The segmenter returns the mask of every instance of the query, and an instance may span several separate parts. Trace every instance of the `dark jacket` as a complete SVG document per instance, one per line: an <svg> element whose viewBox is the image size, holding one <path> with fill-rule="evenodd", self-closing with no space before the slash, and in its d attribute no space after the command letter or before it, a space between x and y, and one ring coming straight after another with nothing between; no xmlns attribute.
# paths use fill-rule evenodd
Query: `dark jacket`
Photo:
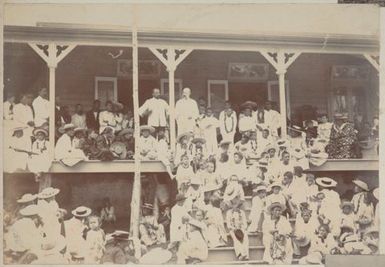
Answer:
<svg viewBox="0 0 385 267"><path fill-rule="evenodd" d="M100 125L99 122L99 117L100 111L97 112L97 115L95 119L94 111L92 110L91 110L86 113L86 122L87 128L92 129L93 129L98 132L99 132Z"/></svg>

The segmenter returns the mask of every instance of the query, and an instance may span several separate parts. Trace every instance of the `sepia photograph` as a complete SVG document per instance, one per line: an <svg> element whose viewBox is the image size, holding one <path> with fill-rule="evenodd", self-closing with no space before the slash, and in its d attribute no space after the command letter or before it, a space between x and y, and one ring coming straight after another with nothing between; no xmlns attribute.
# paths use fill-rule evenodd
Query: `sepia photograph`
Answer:
<svg viewBox="0 0 385 267"><path fill-rule="evenodd" d="M378 255L381 251L383 215L378 208L384 193L380 178L380 126L383 114L380 102L380 86L384 87L380 69L380 51L385 45L380 42L380 32L385 30L385 11L378 5L330 4L260 4L146 3L33 3L5 1L2 5L3 27L2 57L3 65L2 140L3 265L10 265L186 264L225 265L324 265L331 256Z"/></svg>

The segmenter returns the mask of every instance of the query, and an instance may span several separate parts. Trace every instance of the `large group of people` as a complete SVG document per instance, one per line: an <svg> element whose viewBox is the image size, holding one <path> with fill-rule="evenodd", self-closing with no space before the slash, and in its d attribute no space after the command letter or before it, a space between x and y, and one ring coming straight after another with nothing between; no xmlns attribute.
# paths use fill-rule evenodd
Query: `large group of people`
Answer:
<svg viewBox="0 0 385 267"><path fill-rule="evenodd" d="M177 130L176 144L169 144L169 105L161 97L159 89L155 88L151 99L146 100L138 111L140 116L147 120L147 124L141 125L139 141L134 139L134 126L132 112L119 103L107 101L103 111L99 100L95 100L91 110L84 112L82 105L78 104L72 117L64 107L57 106L55 115L56 129L55 140L48 139L48 98L46 89L41 89L36 99L25 93L16 106L12 97L7 99L4 115L10 133L6 148L12 157L5 161L5 170L26 169L36 173L47 172L52 160L48 152L49 142L55 142L54 158L69 167L83 160L99 160L132 159L137 154L141 160L161 160L176 188L176 197L161 207L154 201L141 202L142 208L138 240L123 231L115 231L114 223L117 219L109 199L100 214L91 214L90 208L80 207L72 211L73 218L64 222L65 211L60 209L54 197L60 190L49 187L38 194L23 197L14 223L10 224L6 241L10 260L51 263L55 261L74 263L104 263L151 262L154 258L168 260L173 257L179 264L203 262L207 259L210 247L233 246L236 258L241 261L250 260L249 236L253 234L261 236L264 247L263 261L272 264L290 264L295 257L302 263L322 263L326 254L375 254L378 248L378 189L371 188L362 180L353 180L355 195L347 199L336 191L337 181L328 177L315 177L309 170L311 165L321 166L328 158L358 158L358 132L354 124L348 122L346 114L336 114L333 123L327 121L326 115L321 115L318 121L306 121L301 125L288 124L288 129L282 129L281 114L272 108L272 102L256 103L249 101L241 105L239 115L228 100L217 118L205 101L197 101L191 98L191 90L185 87L175 107ZM106 236L101 227L102 221L113 230ZM27 228L37 238L27 240L23 233ZM378 132L378 123L367 134L375 136ZM282 138L281 132L288 131L288 138ZM27 206L23 198L30 199Z"/></svg>

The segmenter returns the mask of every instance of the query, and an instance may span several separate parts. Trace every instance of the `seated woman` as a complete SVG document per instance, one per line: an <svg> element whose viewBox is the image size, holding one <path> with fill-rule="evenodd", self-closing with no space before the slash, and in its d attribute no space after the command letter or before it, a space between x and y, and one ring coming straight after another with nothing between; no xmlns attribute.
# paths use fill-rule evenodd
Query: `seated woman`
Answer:
<svg viewBox="0 0 385 267"><path fill-rule="evenodd" d="M220 199L212 195L209 200L209 204L205 205L206 215L206 219L207 231L206 238L209 248L212 248L226 245L227 241L227 234L225 228L222 211L219 207Z"/></svg>
<svg viewBox="0 0 385 267"><path fill-rule="evenodd" d="M139 140L140 156L141 160L155 160L157 157L157 150L156 152L157 146L157 142L156 140L151 134L155 132L154 128L150 126L141 126L141 135Z"/></svg>
<svg viewBox="0 0 385 267"><path fill-rule="evenodd" d="M334 159L340 159L359 158L360 154L357 150L357 133L353 125L347 121L348 118L346 114L335 114L334 118L335 118L333 126L331 130L330 139L328 146L326 148L326 152L329 154L329 158Z"/></svg>
<svg viewBox="0 0 385 267"><path fill-rule="evenodd" d="M232 208L227 211L226 216L226 224L230 235L233 241L235 253L238 260L244 261L249 259L249 242L247 228L248 224L247 223L247 219L245 213L243 209L243 200L233 202Z"/></svg>
<svg viewBox="0 0 385 267"><path fill-rule="evenodd" d="M146 246L147 250L156 246L166 243L166 237L163 225L159 224L157 220L153 214L153 209L154 211L153 205L145 203L142 207L142 216L139 227L139 231L141 243Z"/></svg>
<svg viewBox="0 0 385 267"><path fill-rule="evenodd" d="M335 254L335 252L338 248L338 244L337 243L330 232L330 229L328 224L320 224L316 232L313 236L311 240L311 244L309 250L308 255L311 255L316 253L320 253L322 257L322 258L323 263L326 255Z"/></svg>
<svg viewBox="0 0 385 267"><path fill-rule="evenodd" d="M120 131L119 131L118 135L115 140L121 142L125 144L127 152L127 159L133 159L134 154L135 150L135 140L133 136L134 130L133 128L125 128Z"/></svg>
<svg viewBox="0 0 385 267"><path fill-rule="evenodd" d="M46 172L48 171L51 165L51 163L48 151L49 145L49 141L47 140L48 134L48 132L44 129L36 128L33 132L34 135L36 139L33 143L32 146L32 151L34 154L29 158L28 167L30 171L35 173Z"/></svg>
<svg viewBox="0 0 385 267"><path fill-rule="evenodd" d="M263 259L266 262L270 264L291 264L293 256L293 249L290 236L292 230L291 226L289 222L281 213L285 210L285 206L278 202L274 202L268 206L267 211L267 215L264 221L262 226L263 238L263 244L265 248Z"/></svg>
<svg viewBox="0 0 385 267"><path fill-rule="evenodd" d="M207 230L204 220L204 212L201 210L197 210L193 218L189 219L187 223L185 229L184 235L180 243L177 253L177 264L183 264L190 263L192 264L201 262L207 259L208 255L208 247L207 243L205 239L205 234Z"/></svg>

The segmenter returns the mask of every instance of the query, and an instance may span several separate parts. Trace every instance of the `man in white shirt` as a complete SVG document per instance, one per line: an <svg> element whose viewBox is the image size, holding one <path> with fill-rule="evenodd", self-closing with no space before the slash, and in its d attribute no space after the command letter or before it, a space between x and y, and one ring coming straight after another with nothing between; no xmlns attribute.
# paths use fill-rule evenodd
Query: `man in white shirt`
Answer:
<svg viewBox="0 0 385 267"><path fill-rule="evenodd" d="M279 112L273 109L272 108L272 102L270 101L266 101L265 106L265 121L267 125L270 130L270 135L273 137L278 137L278 130L281 126L281 116Z"/></svg>
<svg viewBox="0 0 385 267"><path fill-rule="evenodd" d="M81 104L77 104L76 107L75 114L72 115L71 122L75 127L76 128L82 128L86 129L87 127L86 120L86 116L83 110L83 108Z"/></svg>
<svg viewBox="0 0 385 267"><path fill-rule="evenodd" d="M32 136L32 132L35 125L33 111L31 107L32 101L32 95L27 93L24 93L21 98L19 103L15 105L13 110L14 114L14 121L20 123L22 127L23 126L28 127L24 129L24 135L27 136Z"/></svg>
<svg viewBox="0 0 385 267"><path fill-rule="evenodd" d="M3 116L4 120L13 120L13 108L15 104L15 98L14 94L10 93L8 93L6 99L6 100L3 104Z"/></svg>
<svg viewBox="0 0 385 267"><path fill-rule="evenodd" d="M44 124L48 123L49 115L49 107L48 92L47 88L41 88L38 93L38 95L34 100L32 104L35 115L35 126L38 127L42 126Z"/></svg>
<svg viewBox="0 0 385 267"><path fill-rule="evenodd" d="M167 126L167 120L169 108L168 103L164 100L160 98L160 91L158 88L154 88L153 91L152 98L145 101L145 103L140 107L139 112L139 113L141 117L145 116L149 116L148 117L147 125L155 128L155 132L157 135L158 130L163 129Z"/></svg>
<svg viewBox="0 0 385 267"><path fill-rule="evenodd" d="M184 88L183 91L182 98L177 101L176 104L176 118L178 129L178 135L188 132L193 132L196 123L195 122L199 115L199 111L197 103L195 100L190 98L191 92L190 88Z"/></svg>
<svg viewBox="0 0 385 267"><path fill-rule="evenodd" d="M224 141L230 141L232 145L233 143L234 145L234 137L236 132L237 124L237 117L236 113L232 108L230 101L226 101L225 105L225 109L221 112L219 116L219 120L220 132Z"/></svg>

